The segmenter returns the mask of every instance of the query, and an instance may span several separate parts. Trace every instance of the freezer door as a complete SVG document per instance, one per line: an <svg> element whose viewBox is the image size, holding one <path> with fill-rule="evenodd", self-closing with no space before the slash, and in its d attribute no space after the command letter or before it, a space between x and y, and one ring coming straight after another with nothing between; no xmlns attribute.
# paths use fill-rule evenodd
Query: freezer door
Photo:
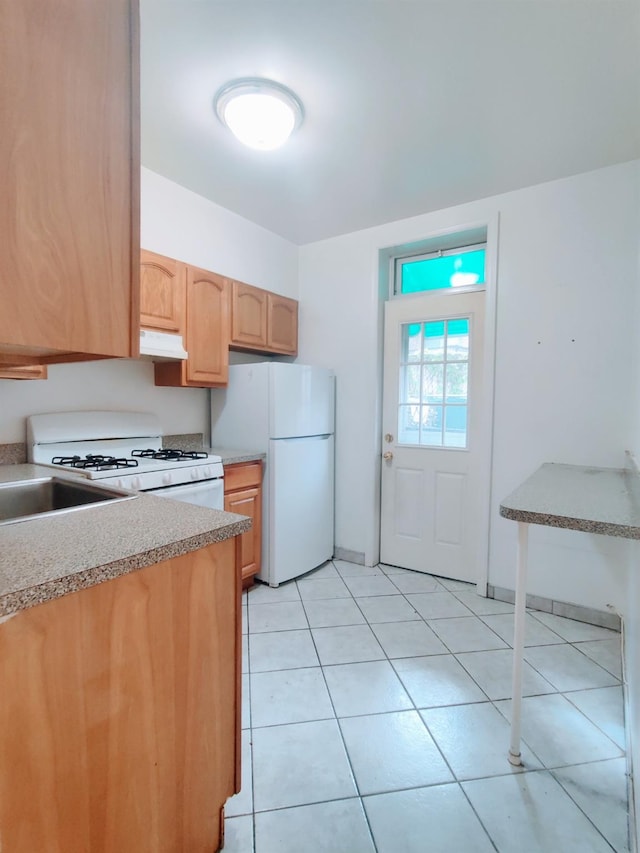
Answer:
<svg viewBox="0 0 640 853"><path fill-rule="evenodd" d="M335 396L334 375L330 370L305 365L282 363L270 363L269 368L269 382L270 438L296 437L329 434L334 432L334 416Z"/></svg>
<svg viewBox="0 0 640 853"><path fill-rule="evenodd" d="M271 440L269 452L270 477L269 482L269 576L263 579L275 585L308 572L332 557L334 546L334 439L332 435L311 438Z"/></svg>

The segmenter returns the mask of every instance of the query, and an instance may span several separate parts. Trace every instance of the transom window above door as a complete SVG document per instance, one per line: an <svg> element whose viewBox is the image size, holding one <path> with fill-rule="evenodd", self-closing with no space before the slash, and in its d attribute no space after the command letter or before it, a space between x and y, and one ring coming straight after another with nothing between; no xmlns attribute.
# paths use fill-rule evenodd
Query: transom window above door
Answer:
<svg viewBox="0 0 640 853"><path fill-rule="evenodd" d="M403 444L463 449L467 447L469 354L470 350L470 324L468 316L417 323L402 324L398 413L398 441Z"/></svg>
<svg viewBox="0 0 640 853"><path fill-rule="evenodd" d="M454 288L482 287L485 282L486 243L417 255L395 258L395 295L404 295L421 292Z"/></svg>

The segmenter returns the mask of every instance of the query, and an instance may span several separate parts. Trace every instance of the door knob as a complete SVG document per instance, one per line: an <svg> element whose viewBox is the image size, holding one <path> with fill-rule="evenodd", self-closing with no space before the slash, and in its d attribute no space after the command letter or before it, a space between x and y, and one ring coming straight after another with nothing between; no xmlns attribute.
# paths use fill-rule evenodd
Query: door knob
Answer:
<svg viewBox="0 0 640 853"><path fill-rule="evenodd" d="M385 451L387 452L383 453L383 458L388 461L390 461L393 457L393 453L390 451Z"/></svg>

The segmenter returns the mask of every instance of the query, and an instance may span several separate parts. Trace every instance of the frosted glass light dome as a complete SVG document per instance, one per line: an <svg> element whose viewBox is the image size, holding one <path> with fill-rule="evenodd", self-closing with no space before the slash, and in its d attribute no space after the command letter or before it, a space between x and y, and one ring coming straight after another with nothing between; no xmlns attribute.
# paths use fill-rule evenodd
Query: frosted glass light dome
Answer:
<svg viewBox="0 0 640 853"><path fill-rule="evenodd" d="M244 145L259 150L273 150L284 144L295 129L301 124L303 116L302 104L294 93L282 85L265 79L255 78L244 78L227 83L217 94L215 100L215 108L219 118Z"/></svg>

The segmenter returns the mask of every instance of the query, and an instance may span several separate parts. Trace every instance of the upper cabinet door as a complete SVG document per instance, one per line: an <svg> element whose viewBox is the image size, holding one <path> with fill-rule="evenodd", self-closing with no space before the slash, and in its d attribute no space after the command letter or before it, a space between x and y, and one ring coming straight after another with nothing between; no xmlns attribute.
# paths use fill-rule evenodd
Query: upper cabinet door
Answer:
<svg viewBox="0 0 640 853"><path fill-rule="evenodd" d="M298 301L268 292L268 314L269 318L268 333L268 346L269 350L280 353L293 355L297 354L298 344Z"/></svg>
<svg viewBox="0 0 640 853"><path fill-rule="evenodd" d="M265 349L267 345L267 291L236 281L232 281L232 311L231 342L249 348Z"/></svg>
<svg viewBox="0 0 640 853"><path fill-rule="evenodd" d="M144 250L141 250L140 290L140 322L143 327L160 331L180 334L184 334L185 287L186 265L173 259Z"/></svg>
<svg viewBox="0 0 640 853"><path fill-rule="evenodd" d="M209 271L187 266L187 325L186 348L189 355L186 365L186 384L205 386L228 385L228 362L230 311L230 283L228 279Z"/></svg>
<svg viewBox="0 0 640 853"><path fill-rule="evenodd" d="M52 361L92 355L129 357L137 355L139 338L139 141L138 6L136 0L89 2L82 0L18 0L3 3L0 31L0 232L3 246L0 255L0 362L14 355Z"/></svg>

